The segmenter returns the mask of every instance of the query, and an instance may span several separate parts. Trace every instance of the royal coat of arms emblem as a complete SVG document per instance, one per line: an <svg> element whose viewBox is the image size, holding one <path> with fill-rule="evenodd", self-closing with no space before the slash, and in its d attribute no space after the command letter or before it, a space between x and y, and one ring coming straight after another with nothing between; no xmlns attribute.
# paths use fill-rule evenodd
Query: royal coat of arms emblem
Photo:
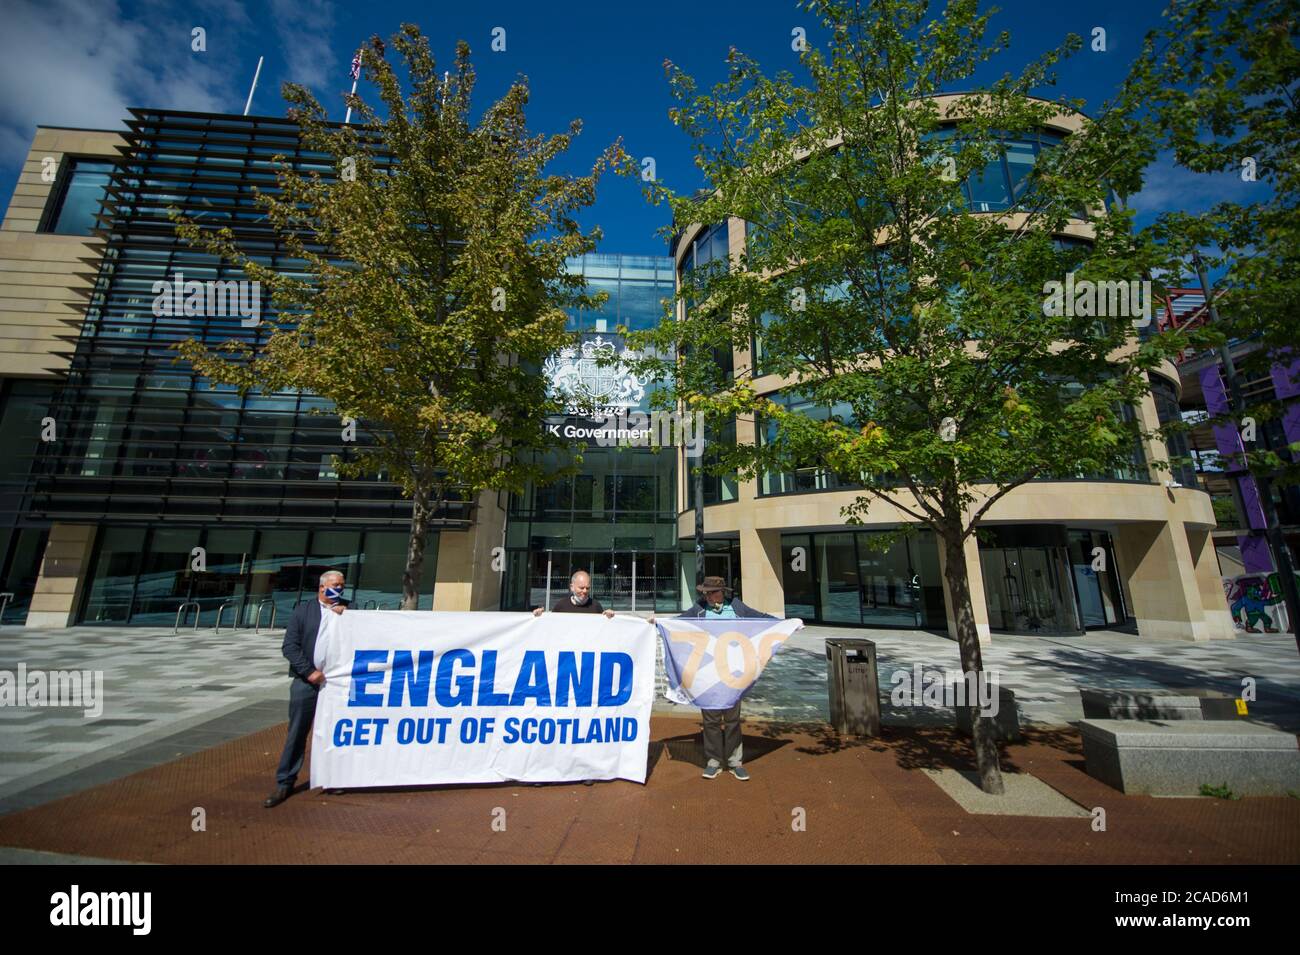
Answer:
<svg viewBox="0 0 1300 955"><path fill-rule="evenodd" d="M645 396L645 384L619 360L608 364L609 360L633 356L629 350L618 351L614 342L598 336L581 343L579 347L569 346L548 358L543 365L542 373L548 380L552 394L565 402L567 413L577 415L609 415L640 406Z"/></svg>

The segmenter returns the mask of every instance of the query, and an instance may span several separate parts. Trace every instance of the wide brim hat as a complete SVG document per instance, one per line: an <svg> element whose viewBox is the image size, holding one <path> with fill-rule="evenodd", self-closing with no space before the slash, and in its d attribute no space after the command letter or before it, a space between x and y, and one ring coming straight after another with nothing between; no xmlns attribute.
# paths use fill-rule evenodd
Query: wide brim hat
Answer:
<svg viewBox="0 0 1300 955"><path fill-rule="evenodd" d="M722 577L715 576L706 576L701 584L697 584L696 590L701 593L712 590L722 590L726 596L733 593L733 588L726 584Z"/></svg>

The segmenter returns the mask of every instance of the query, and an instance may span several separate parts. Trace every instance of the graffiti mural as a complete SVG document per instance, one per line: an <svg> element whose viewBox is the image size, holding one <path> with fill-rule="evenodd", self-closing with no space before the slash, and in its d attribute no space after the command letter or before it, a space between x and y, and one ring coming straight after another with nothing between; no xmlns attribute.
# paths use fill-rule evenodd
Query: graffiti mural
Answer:
<svg viewBox="0 0 1300 955"><path fill-rule="evenodd" d="M1223 579L1225 593L1236 628L1249 633L1280 633L1288 631L1288 622L1278 574L1274 572L1268 575L1256 574L1246 574Z"/></svg>

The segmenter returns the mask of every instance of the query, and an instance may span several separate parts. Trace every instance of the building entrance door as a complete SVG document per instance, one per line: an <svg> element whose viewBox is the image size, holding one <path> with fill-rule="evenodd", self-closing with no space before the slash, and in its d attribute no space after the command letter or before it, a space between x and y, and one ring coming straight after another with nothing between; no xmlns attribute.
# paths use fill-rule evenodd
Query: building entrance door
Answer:
<svg viewBox="0 0 1300 955"><path fill-rule="evenodd" d="M990 622L995 628L1015 632L1042 633L1081 633L1081 629L1063 547L1021 546L981 550Z"/></svg>

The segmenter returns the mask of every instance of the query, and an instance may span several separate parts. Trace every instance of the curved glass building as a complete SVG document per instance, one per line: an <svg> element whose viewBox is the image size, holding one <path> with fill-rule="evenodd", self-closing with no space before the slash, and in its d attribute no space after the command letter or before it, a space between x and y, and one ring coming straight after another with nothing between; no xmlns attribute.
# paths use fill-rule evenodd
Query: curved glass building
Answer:
<svg viewBox="0 0 1300 955"><path fill-rule="evenodd" d="M1188 471L1177 484L1151 463L1169 459L1169 450L1158 440L1135 444L1127 464L1111 473L1032 482L1003 497L982 520L986 542L967 541L975 615L982 640L997 632L1068 635L1092 629L1131 629L1143 636L1200 639L1233 636L1211 535L1215 522L1211 501ZM747 602L767 612L831 624L955 631L943 575L942 552L926 528L882 552L868 545L873 536L897 527L886 508L872 509L862 525L847 526L841 511L860 494L852 483L824 468L810 467L790 473L763 472L754 481L712 476L704 488L705 570L729 578ZM999 156L961 184L968 208L977 214L1007 212L1024 193L1037 156L1059 145L1086 120L1075 114L1060 114L1034 137L1006 138ZM816 405L764 367L763 327L772 317L764 315L747 348L736 348L720 362L726 375L748 378L758 394L816 419L834 416L851 423L851 410ZM734 217L725 222L692 224L678 234L673 251L679 287L692 269L723 258L740 263L750 238L745 221ZM1170 364L1152 377L1153 393L1127 412L1149 431L1176 412L1180 377ZM694 580L695 503L690 485L683 477L679 524L685 576ZM738 418L733 425L736 441L762 443L772 437L766 426ZM1055 235L1059 245L1088 243L1092 232L1082 216Z"/></svg>

